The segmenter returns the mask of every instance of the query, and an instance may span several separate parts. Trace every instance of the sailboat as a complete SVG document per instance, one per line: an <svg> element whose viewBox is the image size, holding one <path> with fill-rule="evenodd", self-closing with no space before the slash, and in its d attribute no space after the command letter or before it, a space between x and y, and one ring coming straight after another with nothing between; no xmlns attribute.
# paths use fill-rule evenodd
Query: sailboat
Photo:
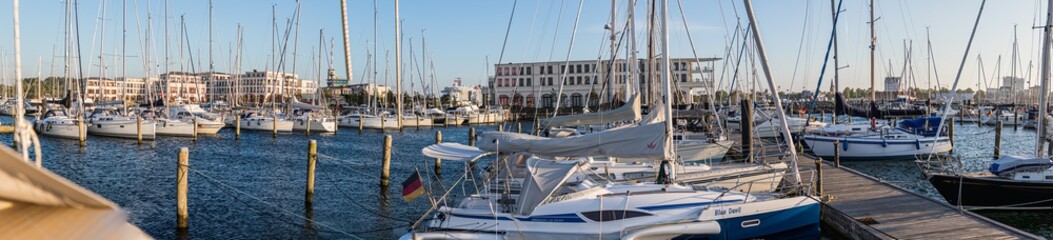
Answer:
<svg viewBox="0 0 1053 240"><path fill-rule="evenodd" d="M64 20L66 25L64 43L63 47L64 51L63 57L65 86L65 96L58 104L52 105L46 105L47 109L42 117L34 122L34 129L39 133L44 136L68 139L79 139L87 134L82 124L78 124L81 120L76 112L71 112L73 103L74 103L72 92L76 92L76 96L81 97L84 95L80 88L80 84L73 84L71 71L74 59L79 61L80 57L71 56L75 50L79 53L79 49L74 49L77 46L74 41L80 38L69 36L73 31L70 25L76 23L75 17L72 17L73 10L72 1L66 1ZM79 73L79 68L80 64L76 64ZM83 103L81 100L76 102ZM73 85L73 89L69 88ZM78 109L85 109L81 107Z"/></svg>
<svg viewBox="0 0 1053 240"><path fill-rule="evenodd" d="M1016 156L1006 155L991 164L988 169L989 173L971 174L955 172L945 168L926 169L925 173L928 179L948 203L968 209L1035 210L1053 210L1053 188L1053 161L1045 152L1045 139L1049 136L1047 119L1039 117L1037 126L1041 126L1035 140L1035 154L1031 156ZM1047 3L1046 23L1043 27L1043 35L1040 66L1041 72L1040 78L1041 94L1038 103L1038 112L1047 113L1048 96L1050 91L1051 39L1053 32L1053 0Z"/></svg>
<svg viewBox="0 0 1053 240"><path fill-rule="evenodd" d="M667 239L681 237L731 239L765 238L769 237L804 238L817 236L819 203L808 196L787 197L694 187L667 181L676 178L675 174L666 174L666 167L674 157L668 46L668 1L662 1L663 77L665 85L664 120L575 137L547 139L500 132L484 132L484 140L489 136L497 141L481 141L506 151L519 152L505 157L503 161L523 163L525 169L521 190L517 192L479 193L466 197L453 206L439 206L434 218L426 222L425 228L403 235L401 239L557 239L591 238L608 239ZM568 180L578 172L591 170L578 161L559 161L554 158L601 156L661 159L663 166L655 183L635 183L615 182L602 184L586 180L571 185ZM744 0L751 24L755 24L750 0ZM762 47L758 51L762 62L766 61ZM772 91L778 103L777 92ZM769 86L774 85L769 77ZM784 126L783 132L790 134ZM599 139L612 140L595 142Z"/></svg>
<svg viewBox="0 0 1053 240"><path fill-rule="evenodd" d="M873 160L912 159L918 156L927 156L931 154L943 154L952 151L951 143L945 132L940 131L941 117L929 117L902 121L896 127L889 124L878 124L876 119L894 115L915 115L909 110L879 110L875 102L874 92L870 93L871 105L869 110L861 110L845 103L841 97L840 93L835 92L835 112L860 117L866 117L872 120L869 124L849 123L828 125L806 134L803 139L815 155L824 158L832 158L838 150L842 160ZM877 38L871 37L871 84L874 84L873 63L874 46ZM871 19L873 19L873 0L870 1ZM832 32L831 41L836 41L836 29ZM871 21L871 34L873 35L873 21ZM835 15L835 24L840 12Z"/></svg>

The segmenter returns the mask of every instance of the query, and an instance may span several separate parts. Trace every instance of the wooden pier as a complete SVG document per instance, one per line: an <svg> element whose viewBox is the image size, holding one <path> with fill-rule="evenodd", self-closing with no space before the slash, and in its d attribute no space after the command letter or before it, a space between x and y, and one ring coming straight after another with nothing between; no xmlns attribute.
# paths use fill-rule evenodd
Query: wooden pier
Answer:
<svg viewBox="0 0 1053 240"><path fill-rule="evenodd" d="M942 201L923 196L846 167L835 167L831 159L824 159L821 165L823 203L821 209L821 220L825 226L852 239L1045 239L1040 237L998 222L968 211L959 209ZM769 140L754 139L753 151L755 159L762 161L777 161L786 151L775 143ZM803 181L813 180L816 165L814 156L799 153L798 164ZM732 134L732 140L742 143L738 134ZM732 151L740 150L742 146L735 146Z"/></svg>

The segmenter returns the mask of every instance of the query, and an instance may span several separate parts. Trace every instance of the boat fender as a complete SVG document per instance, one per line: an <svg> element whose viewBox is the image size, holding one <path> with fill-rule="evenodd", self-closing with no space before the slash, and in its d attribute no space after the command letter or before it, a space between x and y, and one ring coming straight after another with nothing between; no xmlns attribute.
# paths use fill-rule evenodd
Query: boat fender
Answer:
<svg viewBox="0 0 1053 240"><path fill-rule="evenodd" d="M48 123L46 129L47 131L51 131L52 127L52 123Z"/></svg>
<svg viewBox="0 0 1053 240"><path fill-rule="evenodd" d="M843 140L841 143L841 146L843 151L847 151L849 146L848 142L847 140Z"/></svg>
<svg viewBox="0 0 1053 240"><path fill-rule="evenodd" d="M916 139L915 146L916 144L916 149L919 150L920 150L921 146L921 142L920 139Z"/></svg>
<svg viewBox="0 0 1053 240"><path fill-rule="evenodd" d="M888 146L888 144L886 140L882 139L882 147L884 148Z"/></svg>

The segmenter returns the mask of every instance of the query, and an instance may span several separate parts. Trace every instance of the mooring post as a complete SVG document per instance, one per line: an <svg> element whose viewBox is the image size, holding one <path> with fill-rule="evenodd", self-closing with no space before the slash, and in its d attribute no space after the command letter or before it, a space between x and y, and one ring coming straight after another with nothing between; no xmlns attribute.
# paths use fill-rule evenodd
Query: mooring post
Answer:
<svg viewBox="0 0 1053 240"><path fill-rule="evenodd" d="M498 130L499 132L503 132L503 124L498 124Z"/></svg>
<svg viewBox="0 0 1053 240"><path fill-rule="evenodd" d="M468 142L469 146L475 146L476 142L476 129L473 127L469 129L468 136Z"/></svg>
<svg viewBox="0 0 1053 240"><path fill-rule="evenodd" d="M742 139L741 148L741 154L747 155L746 162L753 162L752 145L753 127L752 129L753 110L752 101L749 99L743 99L741 102L741 114L740 123L741 141Z"/></svg>
<svg viewBox="0 0 1053 240"><path fill-rule="evenodd" d="M817 176L816 180L815 189L817 195L821 198L823 194L823 188L822 181L823 177L822 172L822 160L818 157L814 162Z"/></svg>
<svg viewBox="0 0 1053 240"><path fill-rule="evenodd" d="M363 131L364 125L362 116L358 116L357 120L359 124L358 127L359 133L361 133Z"/></svg>
<svg viewBox="0 0 1053 240"><path fill-rule="evenodd" d="M540 136L540 122L535 116L534 123L534 132L533 130L535 136Z"/></svg>
<svg viewBox="0 0 1053 240"><path fill-rule="evenodd" d="M441 170L441 159L439 158L435 158L434 161L434 165L435 173L440 176ZM435 143L438 144L442 143L442 132L440 131L436 131L435 138Z"/></svg>
<svg viewBox="0 0 1053 240"><path fill-rule="evenodd" d="M310 140L308 145L307 164L307 179L305 197L305 204L310 206L313 202L313 198L315 182L315 173L317 158L317 145L316 140Z"/></svg>
<svg viewBox="0 0 1053 240"><path fill-rule="evenodd" d="M179 150L178 158L177 179L177 229L186 229L188 226L188 205L187 201L188 187L188 169L189 165L188 160L188 148L184 147Z"/></svg>
<svg viewBox="0 0 1053 240"><path fill-rule="evenodd" d="M952 120L948 122L948 137L950 141L951 147L952 145L952 150L951 150L953 153L954 142L955 124L953 120Z"/></svg>
<svg viewBox="0 0 1053 240"><path fill-rule="evenodd" d="M85 127L83 116L78 116L77 121L78 128L79 144L82 147L86 146L86 135L85 137L86 129L86 125Z"/></svg>
<svg viewBox="0 0 1053 240"><path fill-rule="evenodd" d="M136 118L137 138L137 142L138 144L142 144L143 143L142 130L142 120L141 116L137 116Z"/></svg>
<svg viewBox="0 0 1053 240"><path fill-rule="evenodd" d="M240 128L241 116L239 115L236 116L235 129L235 140L240 140Z"/></svg>
<svg viewBox="0 0 1053 240"><path fill-rule="evenodd" d="M381 183L382 188L387 188L389 181L389 172L391 156L392 139L391 135L385 135L383 148L382 153L383 151L382 158L382 167L380 185Z"/></svg>
<svg viewBox="0 0 1053 240"><path fill-rule="evenodd" d="M195 143L198 139L199 131L199 122L197 117L194 117L193 120L193 140Z"/></svg>
<svg viewBox="0 0 1053 240"><path fill-rule="evenodd" d="M1014 131L1018 130L1018 125L1019 127L1018 120L1018 116L1019 112L1014 109L1014 120L1013 118Z"/></svg>
<svg viewBox="0 0 1053 240"><path fill-rule="evenodd" d="M834 148L834 152L833 154L835 167L838 168L840 168L840 156L839 158L840 152L840 144L839 140L835 140L833 144Z"/></svg>
<svg viewBox="0 0 1053 240"><path fill-rule="evenodd" d="M444 118L443 125L444 127L448 127L450 125L449 122L450 124L449 116L444 114Z"/></svg>
<svg viewBox="0 0 1053 240"><path fill-rule="evenodd" d="M516 125L516 133L522 133L522 127L521 122L517 122Z"/></svg>
<svg viewBox="0 0 1053 240"><path fill-rule="evenodd" d="M274 138L276 139L278 134L277 123L278 119L276 115L272 114L272 138Z"/></svg>
<svg viewBox="0 0 1053 240"><path fill-rule="evenodd" d="M308 113L306 120L305 123L304 123L306 127L305 132L305 136L310 136L311 124L311 117Z"/></svg>
<svg viewBox="0 0 1053 240"><path fill-rule="evenodd" d="M994 159L996 159L1000 158L1001 149L1002 135L1003 127L1003 123L999 120L997 126L996 124L995 138L994 155Z"/></svg>

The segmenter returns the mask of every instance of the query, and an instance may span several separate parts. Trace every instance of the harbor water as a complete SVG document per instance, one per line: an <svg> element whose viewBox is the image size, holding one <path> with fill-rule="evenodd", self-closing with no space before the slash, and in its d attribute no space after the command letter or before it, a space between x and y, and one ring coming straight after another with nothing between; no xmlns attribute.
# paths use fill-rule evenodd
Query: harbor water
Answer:
<svg viewBox="0 0 1053 240"><path fill-rule="evenodd" d="M466 143L469 127L414 128L384 132L341 128L337 134L312 134L308 136L301 132L280 133L276 139L268 132L242 131L240 140L235 140L233 129L227 128L214 136L202 136L198 139L163 137L138 145L136 141L90 136L86 147L79 147L76 141L41 137L46 168L113 201L127 211L131 222L158 239L189 238L229 239L261 238L302 239L389 239L398 237L431 206L427 196L407 203L401 197L401 182L419 170L436 198L461 179L467 165L461 162L447 160L442 162L441 176L434 174L434 159L422 155L419 150L434 142L435 131L441 131L445 142ZM917 193L943 201L937 192L923 177L917 164L910 160L890 161L842 162L847 166ZM972 171L984 171L993 158L994 127L971 124L956 125L955 155L960 155L964 166ZM190 226L186 232L176 232L176 181L177 153L182 146L190 150L189 198ZM980 211L982 215L1043 237L1053 237L1053 224L1043 220L1053 217L1051 212L1018 212ZM1029 154L1034 148L1035 130L1006 127L1003 133L1002 154ZM307 146L310 139L317 140L319 153L313 206L307 208L304 202L307 162ZM384 191L379 184L383 139L385 135L393 135L390 185ZM472 190L452 188L449 199L457 199ZM479 132L497 129L494 125L474 126ZM8 134L2 141L10 145L11 138ZM532 124L524 123L524 131L528 131ZM514 126L505 125L505 130L514 130ZM0 118L5 123L11 123L10 118Z"/></svg>

